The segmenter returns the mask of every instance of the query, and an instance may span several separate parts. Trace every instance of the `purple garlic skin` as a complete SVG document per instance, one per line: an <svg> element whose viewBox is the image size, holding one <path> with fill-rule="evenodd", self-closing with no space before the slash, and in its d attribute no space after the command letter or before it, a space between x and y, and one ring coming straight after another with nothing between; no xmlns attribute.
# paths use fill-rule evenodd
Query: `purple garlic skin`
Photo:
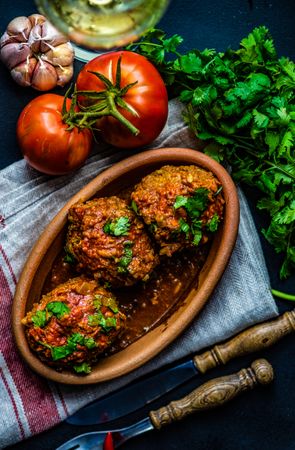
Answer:
<svg viewBox="0 0 295 450"><path fill-rule="evenodd" d="M43 16L39 14L34 14L28 17L23 16L14 18L8 25L6 30L0 39L0 59L9 69L14 80L21 86L30 86L39 91L47 91L52 89L56 86L63 86L70 81L73 75L73 69L74 51L72 46L65 35L61 33Z"/></svg>

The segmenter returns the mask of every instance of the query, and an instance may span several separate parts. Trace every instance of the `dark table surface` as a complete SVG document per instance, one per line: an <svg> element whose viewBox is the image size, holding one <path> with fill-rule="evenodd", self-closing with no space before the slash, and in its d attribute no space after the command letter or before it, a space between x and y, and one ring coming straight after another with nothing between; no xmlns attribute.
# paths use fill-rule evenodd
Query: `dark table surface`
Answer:
<svg viewBox="0 0 295 450"><path fill-rule="evenodd" d="M295 391L293 387L295 376L294 337L290 336L274 347L258 355L251 355L229 363L226 367L187 383L155 403L154 408L174 399L180 398L207 379L236 371L243 367L247 367L256 356L266 357L273 365L276 377L273 384L263 389L259 389L238 398L221 409L193 416L160 431L147 434L136 438L125 445L126 450L188 449L209 450L260 450L262 446L270 450L290 450L295 449L294 427L295 423ZM228 47L237 48L239 41L255 27L262 24L267 26L275 40L278 53L295 60L295 51L294 0L259 0L213 1L171 0L171 5L159 26L170 34L179 33L184 37L183 52L192 48L216 48L222 52ZM18 115L27 102L39 94L31 89L20 88L14 83L5 67L1 64L0 69L1 101L0 106L0 134L1 138L0 169L20 159L21 155L15 139L15 126ZM86 431L93 431L97 427L76 427L63 423L48 431L11 447L10 450L52 450L69 438ZM260 233L261 240L272 287L290 293L295 291L295 276L283 282L279 280L278 271L281 261ZM37 11L32 0L0 0L0 34L4 32L6 26L11 19L20 15L29 15ZM249 189L245 189L258 231L265 223L265 217L255 209L255 194ZM294 303L278 300L277 303L281 313L294 307ZM134 414L134 419L143 417L149 408L145 408L140 414ZM83 64L77 62L75 68L76 74ZM126 420L121 424L127 424Z"/></svg>

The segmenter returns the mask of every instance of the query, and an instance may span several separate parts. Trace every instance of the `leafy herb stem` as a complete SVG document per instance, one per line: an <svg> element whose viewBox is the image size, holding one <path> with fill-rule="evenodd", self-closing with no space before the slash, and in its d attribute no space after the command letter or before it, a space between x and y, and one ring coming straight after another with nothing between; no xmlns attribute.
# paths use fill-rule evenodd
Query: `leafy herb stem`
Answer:
<svg viewBox="0 0 295 450"><path fill-rule="evenodd" d="M282 299L287 300L295 301L295 295L289 294L273 289L271 291L273 295L277 297Z"/></svg>
<svg viewBox="0 0 295 450"><path fill-rule="evenodd" d="M280 166L277 164L275 164L268 160L263 159L262 162L271 167L280 171L289 177L295 180L295 176L291 173L290 173L285 170ZM253 156L254 156L259 159L259 155L250 148L249 147L251 146L240 144L239 142L238 146L239 148L243 148L248 153Z"/></svg>

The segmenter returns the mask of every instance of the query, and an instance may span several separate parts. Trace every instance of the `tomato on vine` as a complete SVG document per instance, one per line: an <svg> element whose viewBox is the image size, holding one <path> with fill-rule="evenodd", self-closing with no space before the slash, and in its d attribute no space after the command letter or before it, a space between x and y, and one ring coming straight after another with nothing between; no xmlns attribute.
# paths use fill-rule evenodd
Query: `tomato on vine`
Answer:
<svg viewBox="0 0 295 450"><path fill-rule="evenodd" d="M71 100L60 95L48 93L38 96L25 106L20 115L17 124L17 136L18 142L24 157L31 166L43 173L51 175L60 175L65 174L78 168L85 162L90 152L93 139L91 130L71 125L69 118L76 108L73 104L71 107Z"/></svg>
<svg viewBox="0 0 295 450"><path fill-rule="evenodd" d="M91 106L93 120L92 124L97 128L105 141L117 147L124 148L130 148L141 147L151 143L161 132L166 122L168 113L168 98L165 85L158 71L144 56L128 51L117 51L101 55L88 62L82 69L77 78L77 87L79 104L82 108ZM95 116L95 112L103 114L103 117Z"/></svg>

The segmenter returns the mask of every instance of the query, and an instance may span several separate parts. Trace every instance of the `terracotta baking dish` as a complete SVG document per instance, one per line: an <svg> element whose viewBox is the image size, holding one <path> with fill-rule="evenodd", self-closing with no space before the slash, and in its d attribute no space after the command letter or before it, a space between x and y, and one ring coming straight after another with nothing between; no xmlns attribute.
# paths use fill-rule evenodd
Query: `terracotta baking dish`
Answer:
<svg viewBox="0 0 295 450"><path fill-rule="evenodd" d="M61 210L47 227L34 246L26 262L18 283L13 303L12 316L12 323L16 344L22 356L31 368L39 374L51 380L68 384L90 384L105 381L126 374L142 365L155 356L183 332L200 311L209 298L225 269L235 244L238 229L239 217L239 204L236 188L230 176L222 166L204 154L195 150L178 148L166 148L143 152L120 162L103 172L76 194L71 199ZM68 372L58 372L41 362L31 351L26 340L24 328L20 322L35 301L39 300L45 280L54 260L63 247L68 208L79 200L86 200L94 196L103 196L114 195L137 182L146 174L166 164L181 165L194 164L212 171L222 184L225 201L225 215L223 223L213 241L207 258L198 278L198 283L194 284L179 305L164 321L126 348L110 356L102 358L93 368L89 375L83 376Z"/></svg>

